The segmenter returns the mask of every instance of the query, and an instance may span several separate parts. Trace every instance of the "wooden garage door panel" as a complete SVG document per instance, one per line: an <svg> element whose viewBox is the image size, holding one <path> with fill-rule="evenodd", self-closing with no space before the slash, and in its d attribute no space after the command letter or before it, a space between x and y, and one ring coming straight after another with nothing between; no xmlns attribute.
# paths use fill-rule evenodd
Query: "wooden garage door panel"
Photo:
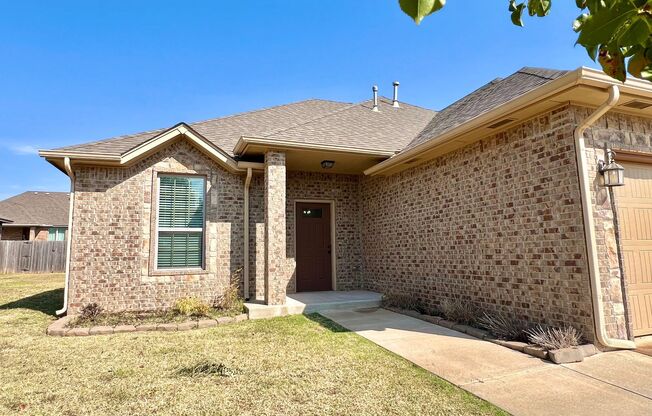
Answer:
<svg viewBox="0 0 652 416"><path fill-rule="evenodd" d="M652 165L627 163L623 164L625 168L626 185L615 189L616 199L618 206L625 275L627 280L629 304L634 321L634 334L638 336L652 334Z"/></svg>
<svg viewBox="0 0 652 416"><path fill-rule="evenodd" d="M634 333L638 336L645 335L650 333L649 328L652 327L652 317L646 312L652 310L652 294L639 295L630 294L630 303L632 310L632 314L639 318L634 320Z"/></svg>

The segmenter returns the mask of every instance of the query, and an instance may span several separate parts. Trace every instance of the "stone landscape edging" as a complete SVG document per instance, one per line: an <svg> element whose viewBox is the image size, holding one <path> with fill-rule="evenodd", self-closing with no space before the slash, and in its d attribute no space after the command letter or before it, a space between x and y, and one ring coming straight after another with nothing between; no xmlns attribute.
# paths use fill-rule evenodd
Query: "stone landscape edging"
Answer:
<svg viewBox="0 0 652 416"><path fill-rule="evenodd" d="M215 319L202 319L194 321L188 321L177 323L145 323L138 325L95 326L91 327L75 328L68 328L67 326L75 316L71 315L59 319L50 324L46 330L46 334L52 336L83 336L106 335L121 333L156 331L173 332L214 327L220 325L248 320L248 314L242 314L231 317L222 317Z"/></svg>
<svg viewBox="0 0 652 416"><path fill-rule="evenodd" d="M576 362L581 362L585 358L596 354L600 352L593 344L584 344L579 346L554 350L546 350L540 347L530 344L518 341L510 341L494 338L488 331L462 324L446 320L442 317L422 314L413 310L408 310L386 306L382 308L398 313L461 332L476 338L497 344L504 347L542 359L550 361L556 364L562 364Z"/></svg>

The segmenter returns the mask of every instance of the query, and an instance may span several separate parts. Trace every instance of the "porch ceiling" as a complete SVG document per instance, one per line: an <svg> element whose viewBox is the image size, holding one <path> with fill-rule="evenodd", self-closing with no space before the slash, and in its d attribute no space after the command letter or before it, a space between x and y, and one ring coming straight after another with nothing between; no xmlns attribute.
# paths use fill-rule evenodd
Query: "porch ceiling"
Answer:
<svg viewBox="0 0 652 416"><path fill-rule="evenodd" d="M282 150L286 155L286 166L289 171L304 171L328 173L349 174L361 174L370 167L388 158L393 154L392 152L370 151L361 151L333 149L315 149L273 145L257 145L249 144L241 157L248 160L262 161L264 157L265 152L271 149ZM335 161L334 167L328 169L322 169L321 162L325 160Z"/></svg>

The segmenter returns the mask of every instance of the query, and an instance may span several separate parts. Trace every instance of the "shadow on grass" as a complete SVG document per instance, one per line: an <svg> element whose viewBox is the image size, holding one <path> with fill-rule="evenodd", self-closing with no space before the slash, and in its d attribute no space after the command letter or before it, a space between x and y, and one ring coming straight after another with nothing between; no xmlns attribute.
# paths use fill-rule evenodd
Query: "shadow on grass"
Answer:
<svg viewBox="0 0 652 416"><path fill-rule="evenodd" d="M63 304L64 288L60 288L43 292L1 305L0 306L0 310L17 309L28 309L40 312L49 315L56 316L55 311Z"/></svg>
<svg viewBox="0 0 652 416"><path fill-rule="evenodd" d="M342 326L318 313L305 314L308 319L316 323L332 332L337 333L346 332L350 332L349 330Z"/></svg>

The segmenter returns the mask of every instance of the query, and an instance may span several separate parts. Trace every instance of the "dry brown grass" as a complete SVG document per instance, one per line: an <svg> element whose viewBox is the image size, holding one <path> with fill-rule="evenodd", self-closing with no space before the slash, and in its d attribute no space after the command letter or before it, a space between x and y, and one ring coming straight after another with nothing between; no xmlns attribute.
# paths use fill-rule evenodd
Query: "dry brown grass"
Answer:
<svg viewBox="0 0 652 416"><path fill-rule="evenodd" d="M0 278L0 414L63 415L364 415L436 415L498 414L499 410L318 315L289 317L263 321L250 321L208 329L171 333L138 333L72 338L47 337L44 332L61 300L63 279L61 275L20 276L7 275Z"/></svg>

